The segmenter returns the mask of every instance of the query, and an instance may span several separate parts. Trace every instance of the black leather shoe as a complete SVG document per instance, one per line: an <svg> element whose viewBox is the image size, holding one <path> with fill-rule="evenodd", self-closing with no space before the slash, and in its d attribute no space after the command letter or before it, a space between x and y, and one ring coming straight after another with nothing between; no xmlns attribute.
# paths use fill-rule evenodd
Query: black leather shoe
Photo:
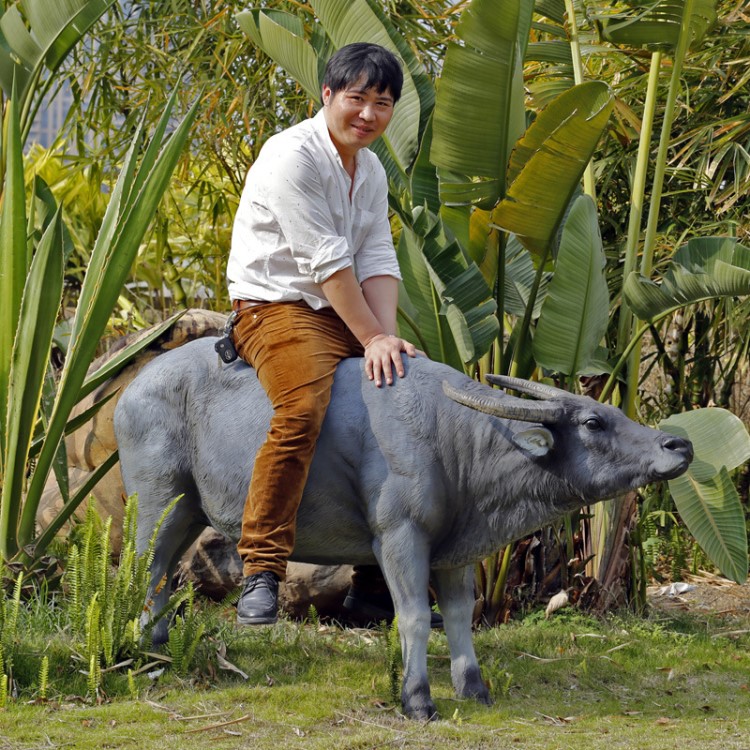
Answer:
<svg viewBox="0 0 750 750"><path fill-rule="evenodd" d="M265 571L248 576L244 580L244 587L237 605L237 619L240 624L247 625L257 625L272 624L277 621L278 601L278 591L279 581L275 574Z"/></svg>
<svg viewBox="0 0 750 750"><path fill-rule="evenodd" d="M395 610L392 599L388 591L376 593L352 586L349 590L343 604L344 608L348 610L358 619L377 624L384 621L391 624L395 615ZM434 629L441 629L443 625L443 618L439 613L431 611L430 627Z"/></svg>

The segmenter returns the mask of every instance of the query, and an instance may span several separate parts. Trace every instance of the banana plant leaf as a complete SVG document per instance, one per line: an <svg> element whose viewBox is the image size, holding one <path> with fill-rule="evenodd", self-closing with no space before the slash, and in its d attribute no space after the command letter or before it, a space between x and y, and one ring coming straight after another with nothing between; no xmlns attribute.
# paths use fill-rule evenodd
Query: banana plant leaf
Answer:
<svg viewBox="0 0 750 750"><path fill-rule="evenodd" d="M593 361L607 329L609 312L609 298L605 272L606 261L598 225L596 205L588 195L582 195L576 199L564 225L561 242L553 276L538 321L533 343L533 353L537 363L550 370L572 376L587 372Z"/></svg>
<svg viewBox="0 0 750 750"><path fill-rule="evenodd" d="M565 16L565 7L564 0L536 0L535 7L535 12L540 15L544 16L560 25L564 24Z"/></svg>
<svg viewBox="0 0 750 750"><path fill-rule="evenodd" d="M692 440L696 456L686 474L668 482L669 488L680 516L701 547L725 576L739 583L745 583L748 575L748 549L743 506L729 474L750 458L750 436L740 419L724 409L701 409L672 416L660 423L659 429Z"/></svg>
<svg viewBox="0 0 750 750"><path fill-rule="evenodd" d="M440 170L461 177L441 182L441 197L445 202L456 205L475 204L491 209L505 193L505 177L510 149L525 128L521 70L533 9L531 1L498 4L492 0L474 0L463 12L456 33L463 44L449 43L435 105L431 160Z"/></svg>
<svg viewBox="0 0 750 750"><path fill-rule="evenodd" d="M632 48L645 47L672 51L677 45L681 30L684 13L689 4L692 10L690 24L690 46L699 44L709 29L716 23L717 18L716 7L719 0L661 0L657 2L649 2L632 3L632 7L625 12L610 14L604 12L592 13L591 18L597 23L602 37L612 43Z"/></svg>
<svg viewBox="0 0 750 750"><path fill-rule="evenodd" d="M316 102L320 102L321 88L318 73L318 57L316 52L306 39L302 22L298 17L286 12L266 10L251 10L238 13L236 19L241 29L248 35L255 45L264 51L290 74Z"/></svg>
<svg viewBox="0 0 750 750"><path fill-rule="evenodd" d="M477 266L466 258L460 246L448 233L440 218L421 206L414 209L413 222L409 230L414 234L407 241L414 241L424 260L435 292L424 286L425 276L419 273L421 304L425 317L437 315L446 317L462 363L474 362L487 351L497 335L500 327L495 314L496 306L490 289ZM404 278L411 298L412 291L407 284L407 276L417 269L408 268ZM432 313L427 313L430 300L435 308ZM440 343L441 355L446 349L446 343ZM438 296L439 302L434 299L434 293ZM439 325L433 332L439 332Z"/></svg>
<svg viewBox="0 0 750 750"><path fill-rule="evenodd" d="M606 126L613 106L613 97L609 88L603 82L593 81L578 85L564 92L542 111L515 148L511 156L508 176L509 186L506 196L493 211L493 222L498 226L517 235L522 243L532 252L541 256L546 252L566 211L583 173Z"/></svg>
<svg viewBox="0 0 750 750"><path fill-rule="evenodd" d="M447 320L439 314L440 306L422 250L420 239L410 228L404 227L401 232L397 249L397 256L403 279L403 285L408 298L410 312L418 327L425 352L430 358L450 365L457 369L462 370L462 362L452 338ZM404 337L412 341L408 331L403 331Z"/></svg>
<svg viewBox="0 0 750 750"><path fill-rule="evenodd" d="M430 151L432 140L432 125L430 120L425 129L420 149L411 171L410 178L411 195L406 197L409 203L409 212L413 206L424 205L432 212L436 214L440 211L439 183L436 168L430 161Z"/></svg>
<svg viewBox="0 0 750 750"><path fill-rule="evenodd" d="M514 235L510 235L506 248L506 261L504 281L504 299L506 312L510 313L520 318L524 316L529 303L537 272L534 266L531 254L525 249ZM552 276L552 272L545 272L541 278L534 303L532 314L532 320L537 319L541 313L542 306L546 298Z"/></svg>
<svg viewBox="0 0 750 750"><path fill-rule="evenodd" d="M67 54L102 15L116 0L26 0L22 5L25 17L20 13L18 4L11 5L0 19L0 84L7 97L11 97L15 78L18 104L21 114L21 131L26 132L33 118L33 112L29 106L29 96L36 91L36 84L44 68L53 71L57 70Z"/></svg>
<svg viewBox="0 0 750 750"><path fill-rule="evenodd" d="M750 294L750 250L733 238L710 237L692 239L675 254L660 284L634 272L629 275L623 287L623 293L628 304L639 319L652 322L684 306L707 300L731 296L742 296Z"/></svg>

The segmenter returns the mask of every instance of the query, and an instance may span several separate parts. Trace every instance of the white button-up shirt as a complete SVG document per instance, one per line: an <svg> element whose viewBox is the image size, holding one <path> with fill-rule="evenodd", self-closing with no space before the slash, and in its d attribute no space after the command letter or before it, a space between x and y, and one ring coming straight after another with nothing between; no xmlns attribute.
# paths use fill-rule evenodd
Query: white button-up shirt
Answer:
<svg viewBox="0 0 750 750"><path fill-rule="evenodd" d="M378 157L366 147L358 151L353 184L331 139L322 112L270 138L249 171L234 222L231 249L227 269L230 298L271 301L305 301L313 310L330 306L319 285L337 271L352 265L359 283L377 274L400 277L388 219L387 179Z"/></svg>

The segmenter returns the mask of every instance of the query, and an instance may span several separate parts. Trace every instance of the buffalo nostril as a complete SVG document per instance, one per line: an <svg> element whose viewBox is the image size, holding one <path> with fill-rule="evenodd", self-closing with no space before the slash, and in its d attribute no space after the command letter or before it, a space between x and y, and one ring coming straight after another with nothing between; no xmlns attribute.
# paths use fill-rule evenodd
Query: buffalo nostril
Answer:
<svg viewBox="0 0 750 750"><path fill-rule="evenodd" d="M662 445L664 449L679 452L685 454L689 459L693 459L693 448L691 442L682 438L675 436L668 436L663 440Z"/></svg>

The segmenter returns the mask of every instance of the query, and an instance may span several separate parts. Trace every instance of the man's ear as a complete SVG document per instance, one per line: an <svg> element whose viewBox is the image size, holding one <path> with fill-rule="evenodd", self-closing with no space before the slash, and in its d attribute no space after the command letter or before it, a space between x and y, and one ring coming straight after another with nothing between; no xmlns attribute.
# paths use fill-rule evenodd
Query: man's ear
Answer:
<svg viewBox="0 0 750 750"><path fill-rule="evenodd" d="M547 454L553 446L554 440L552 433L547 429L543 427L533 427L514 434L512 439L514 444L522 450L527 452L536 457L541 457Z"/></svg>
<svg viewBox="0 0 750 750"><path fill-rule="evenodd" d="M322 99L324 106L328 105L332 96L332 92L329 86L324 84L322 87Z"/></svg>

